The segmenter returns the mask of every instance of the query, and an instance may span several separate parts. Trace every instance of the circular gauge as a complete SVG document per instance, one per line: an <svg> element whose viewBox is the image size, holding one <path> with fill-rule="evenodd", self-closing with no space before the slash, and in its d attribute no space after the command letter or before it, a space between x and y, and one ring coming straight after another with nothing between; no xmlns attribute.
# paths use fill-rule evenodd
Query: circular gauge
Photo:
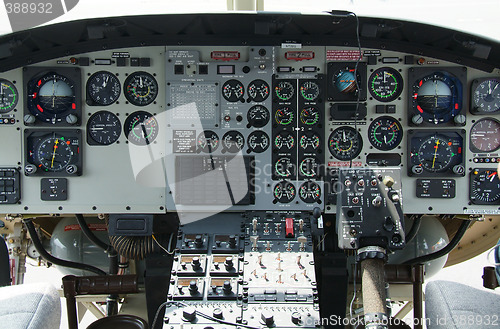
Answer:
<svg viewBox="0 0 500 329"><path fill-rule="evenodd" d="M260 105L256 105L252 107L251 107L247 113L248 127L249 129L251 126L259 128L263 127L269 122L270 116L269 110L265 107Z"/></svg>
<svg viewBox="0 0 500 329"><path fill-rule="evenodd" d="M285 81L280 81L275 88L275 92L277 97L282 101L286 101L290 100L293 96L295 91L294 87L291 82Z"/></svg>
<svg viewBox="0 0 500 329"><path fill-rule="evenodd" d="M212 131L206 130L198 135L197 140L197 144L200 150L205 153L211 153L217 150L218 147L220 142L219 137L216 133Z"/></svg>
<svg viewBox="0 0 500 329"><path fill-rule="evenodd" d="M306 157L301 161L300 166L300 174L305 177L309 178L313 178L318 176L319 174L319 168L320 164L318 160L316 158L312 157Z"/></svg>
<svg viewBox="0 0 500 329"><path fill-rule="evenodd" d="M282 203L287 203L291 202L295 198L296 192L295 186L290 182L283 181L275 185L273 193L276 201Z"/></svg>
<svg viewBox="0 0 500 329"><path fill-rule="evenodd" d="M498 173L495 169L476 169L472 172L471 191L470 198L474 204L500 204L500 179Z"/></svg>
<svg viewBox="0 0 500 329"><path fill-rule="evenodd" d="M319 148L321 144L321 139L319 135L315 133L312 132L308 132L301 136L299 142L300 147L305 151L317 151Z"/></svg>
<svg viewBox="0 0 500 329"><path fill-rule="evenodd" d="M147 112L143 111L138 111L133 113L128 116L125 122L124 129L125 134L128 140L132 143L136 145L146 145L150 144L154 141L158 134L158 129L159 129L157 121L154 116Z"/></svg>
<svg viewBox="0 0 500 329"><path fill-rule="evenodd" d="M0 114L7 113L14 109L17 104L19 96L18 97L18 92L16 88L13 83L7 80L0 79Z"/></svg>
<svg viewBox="0 0 500 329"><path fill-rule="evenodd" d="M495 151L500 148L500 122L495 119L491 118L486 118L477 121L472 127L470 131L471 150L475 152L491 152Z"/></svg>
<svg viewBox="0 0 500 329"><path fill-rule="evenodd" d="M270 88L268 84L264 81L259 79L251 82L248 87L248 93L252 101L257 102L262 102L267 99L270 93Z"/></svg>
<svg viewBox="0 0 500 329"><path fill-rule="evenodd" d="M275 115L275 119L278 124L283 125L288 125L292 123L294 118L294 112L291 108L287 107L283 107L276 110Z"/></svg>
<svg viewBox="0 0 500 329"><path fill-rule="evenodd" d="M282 131L276 136L274 141L275 147L279 150L290 150L294 147L295 143L295 138L293 134L291 132L287 131Z"/></svg>
<svg viewBox="0 0 500 329"><path fill-rule="evenodd" d="M384 67L376 70L372 73L369 79L369 90L373 98L379 101L384 102L391 102L399 97L403 89L403 79L400 73L396 70L392 68L388 67Z"/></svg>
<svg viewBox="0 0 500 329"><path fill-rule="evenodd" d="M402 139L403 135L403 129L400 123L395 119L391 117L387 116L383 116L376 119L370 124L368 131L368 135L370 143L377 149L385 151L394 149L399 145Z"/></svg>
<svg viewBox="0 0 500 329"><path fill-rule="evenodd" d="M320 120L320 111L315 107L311 106L303 109L300 114L300 119L303 124L311 126L317 124Z"/></svg>
<svg viewBox="0 0 500 329"><path fill-rule="evenodd" d="M338 128L332 132L329 138L329 143L328 143L330 152L334 157L340 160L351 160L358 156L362 150L363 142L360 134L353 128L346 126Z"/></svg>
<svg viewBox="0 0 500 329"><path fill-rule="evenodd" d="M300 86L300 94L305 100L309 101L313 101L319 97L320 91L319 85L315 82L311 81L305 81L307 82L303 82Z"/></svg>
<svg viewBox="0 0 500 329"><path fill-rule="evenodd" d="M414 110L417 115L421 116L424 121L436 124L444 123L449 121L461 111L461 97L458 96L459 90L456 79L451 78L449 74L442 72L436 72L414 82L412 89L412 105Z"/></svg>
<svg viewBox="0 0 500 329"><path fill-rule="evenodd" d="M355 69L349 67L345 67L345 68L338 71L333 75L333 84L338 91L338 92L348 94L355 93L357 90L355 74ZM359 82L359 72L358 74L358 84Z"/></svg>
<svg viewBox="0 0 500 329"><path fill-rule="evenodd" d="M225 150L230 153L236 153L243 149L245 142L244 137L240 132L236 131L233 130L228 132L224 135L222 140Z"/></svg>
<svg viewBox="0 0 500 329"><path fill-rule="evenodd" d="M488 113L496 112L496 111L500 110L500 79L487 79L478 84L473 91L473 108L477 111Z"/></svg>
<svg viewBox="0 0 500 329"><path fill-rule="evenodd" d="M87 93L92 101L96 104L105 106L113 103L119 98L121 91L121 86L119 81L117 77L113 74L109 72L104 71L100 71L92 75L89 79L87 83Z"/></svg>
<svg viewBox="0 0 500 329"><path fill-rule="evenodd" d="M242 100L244 93L244 88L241 82L237 80L233 79L225 82L222 87L223 98L230 102L236 102Z"/></svg>
<svg viewBox="0 0 500 329"><path fill-rule="evenodd" d="M300 186L299 191L299 195L300 199L306 203L311 203L320 202L321 194L321 190L320 186L316 183L312 181L307 181Z"/></svg>
<svg viewBox="0 0 500 329"><path fill-rule="evenodd" d="M275 174L280 177L284 178L291 177L295 172L295 166L291 159L287 157L285 157L278 159L278 160L275 164Z"/></svg>
<svg viewBox="0 0 500 329"><path fill-rule="evenodd" d="M247 141L249 149L249 151L257 153L261 153L267 150L268 146L269 148L270 141L269 137L265 132L261 131L253 131L248 137Z"/></svg>
<svg viewBox="0 0 500 329"><path fill-rule="evenodd" d="M88 135L92 140L88 140L90 145L108 145L112 144L117 141L120 136L121 132L121 124L119 118L114 114L108 111L100 111L93 114L89 119L87 125L87 129Z"/></svg>
<svg viewBox="0 0 500 329"><path fill-rule="evenodd" d="M75 86L73 81L62 75L52 72L44 75L40 78L29 82L27 104L31 113L40 120L45 122L54 123L62 121L70 112L74 112L76 108Z"/></svg>
<svg viewBox="0 0 500 329"><path fill-rule="evenodd" d="M58 172L62 171L70 164L73 154L71 147L67 142L64 137L58 136L54 133L52 136L48 137L41 141L37 150L36 151L36 163L38 168L50 172Z"/></svg>
<svg viewBox="0 0 500 329"><path fill-rule="evenodd" d="M124 84L124 91L126 99L132 104L138 106L145 106L151 104L156 98L158 94L158 84L155 78L150 74L146 72L134 72L127 77Z"/></svg>
<svg viewBox="0 0 500 329"><path fill-rule="evenodd" d="M446 136L436 134L429 137L422 142L418 150L417 158L421 166L428 171L433 172L442 172L447 170L450 166L452 158L455 155L450 144L451 144Z"/></svg>

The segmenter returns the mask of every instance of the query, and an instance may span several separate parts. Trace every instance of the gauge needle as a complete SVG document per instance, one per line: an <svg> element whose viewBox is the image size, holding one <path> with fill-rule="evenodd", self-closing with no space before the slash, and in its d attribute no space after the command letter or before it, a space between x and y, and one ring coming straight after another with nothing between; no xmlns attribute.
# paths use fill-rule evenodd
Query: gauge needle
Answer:
<svg viewBox="0 0 500 329"><path fill-rule="evenodd" d="M142 89L143 85L143 80L141 76L140 79L140 85L139 85Z"/></svg>
<svg viewBox="0 0 500 329"><path fill-rule="evenodd" d="M55 141L54 150L53 148L53 153L51 161L51 168L53 168L54 161L56 153L58 143L58 139L56 139Z"/></svg>
<svg viewBox="0 0 500 329"><path fill-rule="evenodd" d="M343 133L343 142L346 142L347 141L345 133L345 131L341 132Z"/></svg>
<svg viewBox="0 0 500 329"><path fill-rule="evenodd" d="M491 176L490 182L493 182L494 178L497 174L497 172L494 172L487 177L490 178Z"/></svg>
<svg viewBox="0 0 500 329"><path fill-rule="evenodd" d="M107 85L107 81L108 83L109 78L107 75L103 80L103 85L101 86L106 87Z"/></svg>
<svg viewBox="0 0 500 329"><path fill-rule="evenodd" d="M432 168L434 168L435 162L437 155L438 147L440 143L438 139L436 142L435 151L433 159Z"/></svg>
<svg viewBox="0 0 500 329"><path fill-rule="evenodd" d="M438 97L438 92L437 79L435 82L435 106L437 109Z"/></svg>

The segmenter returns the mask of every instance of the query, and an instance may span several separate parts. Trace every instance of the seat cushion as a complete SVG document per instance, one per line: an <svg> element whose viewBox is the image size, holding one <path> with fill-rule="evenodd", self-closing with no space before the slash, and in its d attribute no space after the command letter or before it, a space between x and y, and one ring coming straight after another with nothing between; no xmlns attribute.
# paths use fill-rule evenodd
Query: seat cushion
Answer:
<svg viewBox="0 0 500 329"><path fill-rule="evenodd" d="M55 287L52 285L44 283L39 283L35 284L28 284L0 287L0 327L12 329L56 329L60 327L61 311L61 306L60 297ZM7 327L2 327L7 324Z"/></svg>
<svg viewBox="0 0 500 329"><path fill-rule="evenodd" d="M432 281L427 284L425 291L425 307L428 329L467 329L496 328L500 327L500 296L497 292L477 289L459 283L444 281Z"/></svg>

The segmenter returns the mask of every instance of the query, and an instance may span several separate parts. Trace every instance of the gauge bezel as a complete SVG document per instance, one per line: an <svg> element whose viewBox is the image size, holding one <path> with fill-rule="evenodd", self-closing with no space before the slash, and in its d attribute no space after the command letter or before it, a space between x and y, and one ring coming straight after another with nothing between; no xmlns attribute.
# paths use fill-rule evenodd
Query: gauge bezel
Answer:
<svg viewBox="0 0 500 329"><path fill-rule="evenodd" d="M486 154L495 152L500 149L500 140L497 147L491 150L482 150L476 147L472 141L473 135L472 133L474 128L481 122L488 121L492 121L496 122L499 126L500 128L500 120L498 120L492 117L485 117L476 121L471 127L469 133L469 149L474 153L486 153Z"/></svg>
<svg viewBox="0 0 500 329"><path fill-rule="evenodd" d="M467 67L414 67L409 69L408 78L408 124L412 126L433 127L438 126L456 126L454 118L460 115L465 115L464 89L467 84ZM429 113L420 108L417 100L419 88L424 84L423 80L427 79L427 81L434 79L435 77L447 85L451 92L452 100L446 111L440 114L437 120L435 115L431 117ZM413 117L419 116L423 119L421 123L416 123L412 121Z"/></svg>
<svg viewBox="0 0 500 329"><path fill-rule="evenodd" d="M81 102L82 98L81 69L77 67L70 68L68 67L27 67L23 69L23 79L25 87L24 96L24 116L29 115L33 115L36 119L33 125L40 126L78 126L81 124L82 112ZM38 83L43 79L54 75L65 78L73 91L73 101L71 106L60 112L56 115L49 115L48 112L41 112L36 108L38 104L38 96L33 97L40 89L44 83ZM76 123L70 123L65 120L70 115L76 116Z"/></svg>
<svg viewBox="0 0 500 329"><path fill-rule="evenodd" d="M265 126L269 123L271 116L270 112L267 107L266 107L262 105L254 105L248 110L247 115L247 119L248 123L247 128L253 127L260 128L264 127ZM257 124L255 120L250 118L250 114L252 110L254 110L259 107L264 109L264 110L267 114L267 120L265 120L265 122Z"/></svg>
<svg viewBox="0 0 500 329"><path fill-rule="evenodd" d="M399 98L403 90L404 86L404 79L399 71L391 67L380 67L372 72L368 80L368 89L371 95L375 100L386 103L391 102ZM396 83L396 87L394 91L391 95L385 97L378 94L373 89L373 83L375 76L382 72L389 71L394 76Z"/></svg>
<svg viewBox="0 0 500 329"><path fill-rule="evenodd" d="M231 79L226 81L225 81L221 87L221 92L223 97L226 101L231 103L242 102L244 101L245 92L245 88L242 82L236 79ZM238 83L241 87L241 96L237 97L236 96L236 95L231 94L228 98L224 92L224 88L228 85L232 84L233 83Z"/></svg>
<svg viewBox="0 0 500 329"><path fill-rule="evenodd" d="M314 102L318 101L321 95L321 87L318 81L312 80L300 80L299 83L299 89L298 93L299 93L303 101L308 102ZM314 84L316 87L314 88L317 88L317 92L315 96L312 98L306 98L304 95L303 89L305 84L309 84L308 83Z"/></svg>
<svg viewBox="0 0 500 329"><path fill-rule="evenodd" d="M297 194L297 189L293 183L289 181L285 180L282 180L280 181L274 185L273 190L274 203L280 203L287 204L291 202L296 198ZM294 191L293 193L293 197L290 199L283 200L283 198L276 198L276 194L275 193L276 189L278 186L282 186L282 188L285 188L290 186L293 187Z"/></svg>
<svg viewBox="0 0 500 329"><path fill-rule="evenodd" d="M333 80L335 75L342 70L349 69L354 70L357 62L329 62L327 68L327 93L329 101L356 101L358 97L356 92L350 93L344 93L338 90L334 85ZM359 62L358 65L357 70L359 89L360 101L365 101L367 98L366 84L367 78L367 64L364 62Z"/></svg>
<svg viewBox="0 0 500 329"><path fill-rule="evenodd" d="M269 136L268 134L261 130L256 130L249 134L247 138L246 143L248 147L247 153L252 153L250 152L258 153L262 153L266 151L269 147L271 145L271 141ZM267 138L268 143L266 147L264 148L260 147L256 149L257 148L252 148L250 145L250 139L256 135L260 135L260 138Z"/></svg>
<svg viewBox="0 0 500 329"><path fill-rule="evenodd" d="M497 169L498 168L475 168L470 172L469 183L469 198L472 204L481 205L500 205L500 197L496 200L492 202L480 200L476 198L473 196L475 184L475 178L481 175L483 172L488 171L497 172L497 180L500 187L500 179L498 179L499 172L498 174ZM499 196L500 194L500 189L499 187L498 194Z"/></svg>
<svg viewBox="0 0 500 329"><path fill-rule="evenodd" d="M309 180L303 183L298 189L298 194L300 199L305 203L312 204L312 203L316 203L320 204L323 202L321 201L322 191L321 187L317 182ZM310 191L311 187L309 186L316 186L319 190L319 196L316 198L303 198L301 192L301 191L303 187L308 188ZM306 185L310 185L308 186L306 187Z"/></svg>
<svg viewBox="0 0 500 329"><path fill-rule="evenodd" d="M25 169L27 165L33 165L37 167L36 173L27 173L25 170L25 176L39 176L62 177L79 176L83 173L82 160L82 135L80 129L61 129L56 131L49 129L24 129L24 139ZM73 153L69 162L59 171L50 171L40 170L44 166L37 160L38 154L38 149L41 143L45 140L52 137L54 135L64 138L71 142L68 144ZM65 169L71 165L76 165L77 171L73 173L68 173Z"/></svg>
<svg viewBox="0 0 500 329"><path fill-rule="evenodd" d="M436 130L427 129L423 130L409 130L407 136L407 170L408 176L415 177L460 177L465 175L466 149L465 140L466 142L466 134L465 130L441 130L443 129ZM435 135L442 135L449 139L454 139L460 143L460 150L457 149L457 153L461 154L461 161L452 163L443 171L429 171L422 167L422 172L418 174L413 173L412 168L415 166L419 166L418 161L413 161L412 158L414 151L419 149L419 147L413 145L416 138L419 138L421 143ZM453 166L461 166L464 168L463 172L457 174L453 172Z"/></svg>
<svg viewBox="0 0 500 329"><path fill-rule="evenodd" d="M95 146L108 146L113 144L118 141L121 135L122 129L121 122L119 118L116 114L109 111L102 110L94 113L90 116L87 122L87 144ZM114 136L110 141L98 141L92 131L91 125L92 125L94 119L98 115L110 115L114 120L117 124L115 130L118 134L118 136ZM112 130L107 130L107 132L112 132Z"/></svg>
<svg viewBox="0 0 500 329"><path fill-rule="evenodd" d="M247 91L250 103L251 102L263 102L268 98L271 93L271 89L268 83L265 81L261 79L255 79L249 83L247 87ZM252 84L255 84L258 83L262 86L263 86L267 87L268 91L266 96L262 97L261 95L257 95L256 97L252 97L250 94L250 88Z"/></svg>
<svg viewBox="0 0 500 329"><path fill-rule="evenodd" d="M470 95L470 110L471 114L476 115L492 115L496 114L500 112L500 107L497 109L493 111L484 111L479 108L476 103L474 99L474 95L476 90L479 86L481 84L486 81L491 80L495 80L499 82L500 85L500 78L496 77L485 77L487 78L482 78L474 79L471 84Z"/></svg>
<svg viewBox="0 0 500 329"><path fill-rule="evenodd" d="M125 80L123 84L123 88L124 94L128 102L133 105L141 107L149 105L154 103L159 93L159 86L154 74L148 72L142 71L137 71L128 75ZM136 98L132 96L127 88L132 79L141 75L145 76L151 80L156 90L154 90L152 98L148 99L145 103L137 102Z"/></svg>
<svg viewBox="0 0 500 329"><path fill-rule="evenodd" d="M122 86L120 81L117 75L111 72L102 70L103 71L98 71L94 73L87 79L86 88L86 101L87 105L92 106L108 106L116 103L121 95ZM104 75L109 76L113 83L115 83L115 87L117 86L118 93L116 96L116 98L106 102L100 101L96 99L94 94L89 87L92 82L98 75Z"/></svg>
<svg viewBox="0 0 500 329"><path fill-rule="evenodd" d="M223 152L234 153L232 154L237 153L243 150L246 144L246 141L244 135L240 132L236 130L230 130L225 133L221 139L221 143L223 148ZM230 145L229 149L225 143L225 139L228 137L234 138L234 136L238 136L242 138L243 142L243 143L240 148L238 148L234 145Z"/></svg>
<svg viewBox="0 0 500 329"><path fill-rule="evenodd" d="M331 155L337 159L343 161L349 161L355 159L361 152L363 148L363 139L359 131L355 130L353 127L347 126L341 126L336 129L329 135L328 142L328 148ZM358 144L357 149L355 149L354 153L349 153L349 156L345 156L339 157L338 153L336 151L332 151L332 148L330 144L333 135L338 131L342 130L345 129L355 133L357 137Z"/></svg>
<svg viewBox="0 0 500 329"><path fill-rule="evenodd" d="M9 87L13 88L14 94L14 100L9 106L9 107L4 108L0 108L0 114L6 114L14 110L18 103L19 99L19 93L14 83L9 80L5 79L0 79L0 84L8 85Z"/></svg>
<svg viewBox="0 0 500 329"><path fill-rule="evenodd" d="M146 111L137 111L132 113L128 115L124 123L123 128L125 136L127 139L127 141L135 145L140 146L148 145L154 142L157 136L158 136L159 128L158 122L153 114ZM156 129L152 131L151 137L145 140L141 138L137 139L132 139L128 137L133 128L131 127L132 121L136 116L140 116L142 118L141 122L151 119L155 122Z"/></svg>
<svg viewBox="0 0 500 329"><path fill-rule="evenodd" d="M321 170L322 170L321 162L318 157L310 155L306 155L302 157L301 157L298 165L299 179L317 179L322 176ZM303 163L309 159L313 160L316 166L315 168L311 168L309 169L315 173L312 175L306 175L302 168Z"/></svg>
<svg viewBox="0 0 500 329"><path fill-rule="evenodd" d="M390 116L381 116L376 118L369 124L367 135L368 133L368 139L371 145L375 148L379 150L386 151L392 150L398 147L400 144L403 138L404 133L403 128L400 122L396 119ZM395 137L397 139L396 140L392 146L384 146L384 142L383 144L382 142L380 146L375 143L372 139L372 137L375 138L372 130L377 122L381 121L382 120L390 120L394 122L398 127L399 134Z"/></svg>
<svg viewBox="0 0 500 329"><path fill-rule="evenodd" d="M221 140L217 133L211 130L204 130L197 136L196 143L197 151L198 149L200 153L201 152L208 154L214 153L219 147L221 143ZM202 138L202 135L206 140L206 135L208 134L212 134L212 136L216 136L217 140L217 144L215 148L211 149L211 146L209 149L211 150L207 150L199 145L200 138Z"/></svg>

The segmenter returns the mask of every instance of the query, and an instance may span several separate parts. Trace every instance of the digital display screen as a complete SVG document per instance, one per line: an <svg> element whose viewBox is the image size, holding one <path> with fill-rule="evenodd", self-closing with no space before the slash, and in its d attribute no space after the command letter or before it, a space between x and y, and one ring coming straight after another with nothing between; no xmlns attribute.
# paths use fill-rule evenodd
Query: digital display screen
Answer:
<svg viewBox="0 0 500 329"><path fill-rule="evenodd" d="M233 65L218 65L217 68L217 73L220 74L234 74L235 72L235 66Z"/></svg>

